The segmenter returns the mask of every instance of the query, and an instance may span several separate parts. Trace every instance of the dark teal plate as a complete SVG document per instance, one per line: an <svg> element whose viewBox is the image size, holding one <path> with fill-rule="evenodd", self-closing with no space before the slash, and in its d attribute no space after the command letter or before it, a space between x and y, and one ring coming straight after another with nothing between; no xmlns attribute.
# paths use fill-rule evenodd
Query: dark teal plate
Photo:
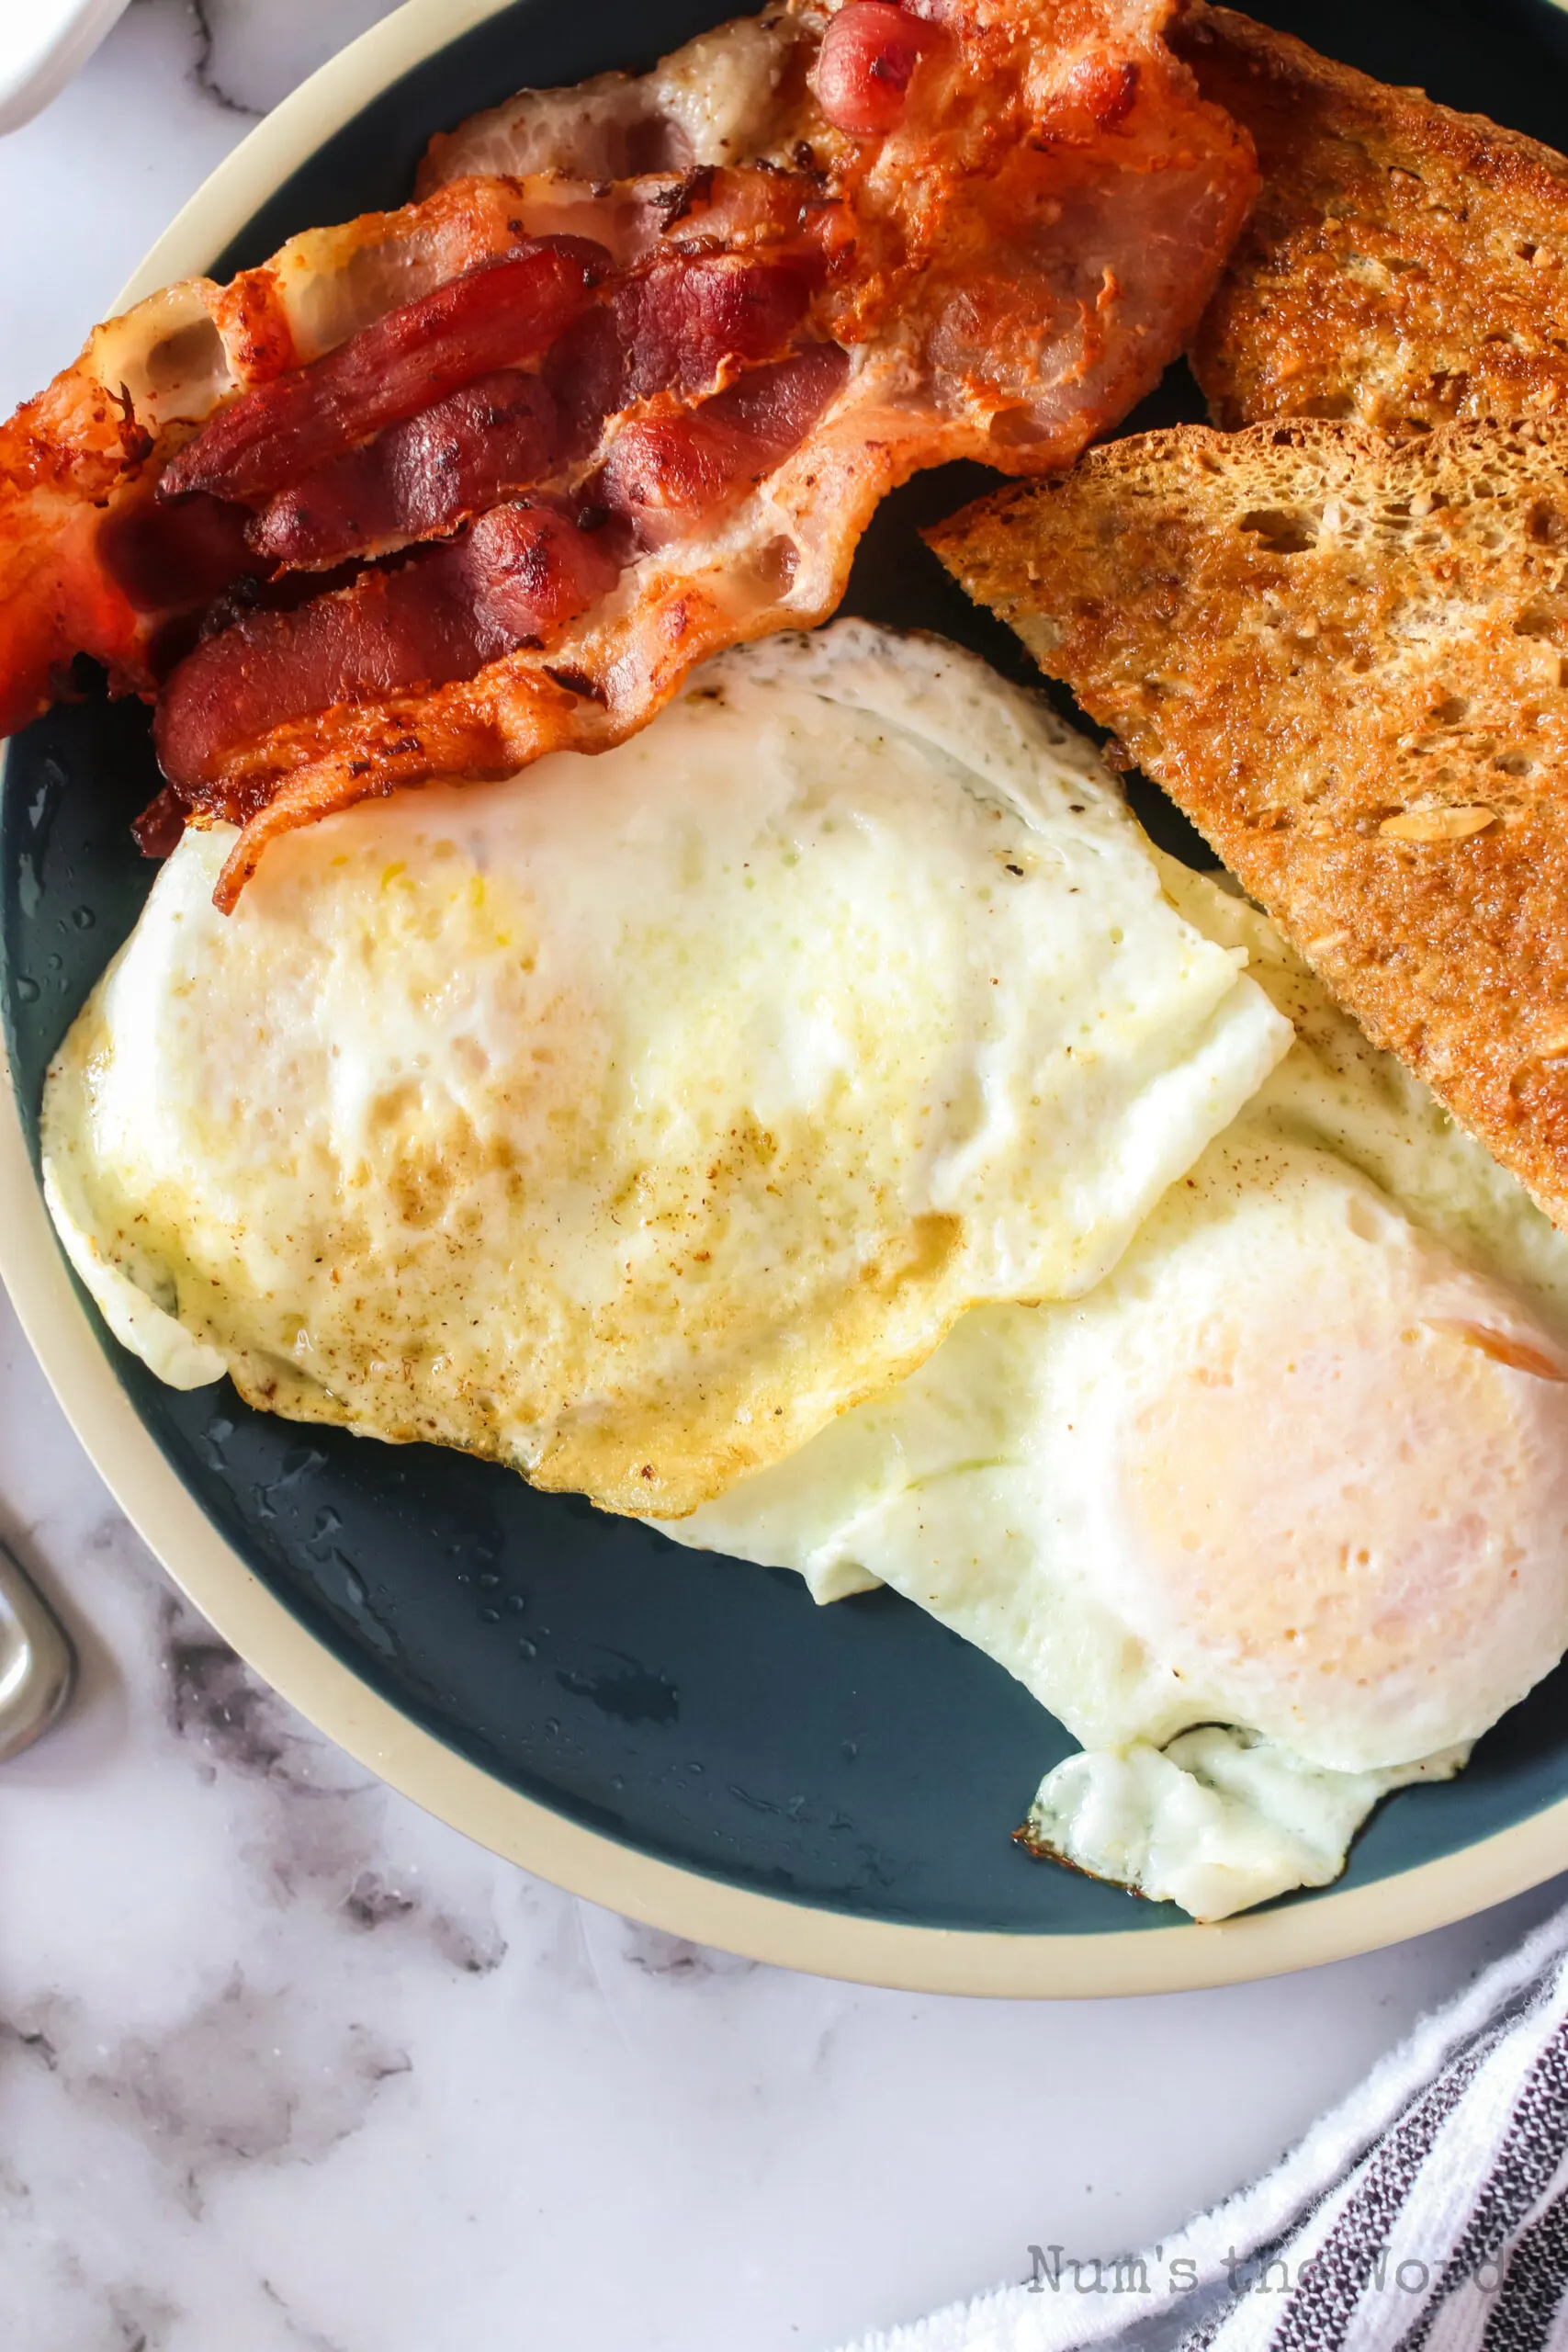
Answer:
<svg viewBox="0 0 1568 2352"><path fill-rule="evenodd" d="M181 1396L103 1340L135 1410L202 1510L287 1610L378 1693L490 1774L577 1823L662 1860L798 1903L892 1922L1052 1935L1167 1928L1181 1915L1029 1860L1009 1838L1041 1776L1073 1744L1010 1677L908 1604L880 1592L818 1611L794 1576L688 1552L575 1499L536 1494L508 1472L430 1447L397 1449L253 1413L226 1385ZM156 787L144 711L99 700L53 713L9 745L0 813L0 990L22 1119L32 1146L43 1069L92 983L135 919L152 877L126 828ZM406 75L322 146L252 221L216 273L257 261L297 230L403 200L428 135L526 84L547 85L649 61L729 11L712 0L597 0L592 9L522 0ZM1562 21L1543 0L1495 5L1264 6L1327 52L1557 141L1568 141ZM1356 1846L1347 1884L1365 1883L1463 1849L1568 1795L1568 1682L1562 1668L1484 1741L1461 1781L1393 1797ZM858 562L847 609L948 632L1019 675L1016 643L969 608L920 545L914 526L962 503L985 477L970 467L927 477L884 508ZM1191 384L1177 371L1140 421L1199 413ZM1181 820L1151 793L1140 802L1163 839L1180 841Z"/></svg>

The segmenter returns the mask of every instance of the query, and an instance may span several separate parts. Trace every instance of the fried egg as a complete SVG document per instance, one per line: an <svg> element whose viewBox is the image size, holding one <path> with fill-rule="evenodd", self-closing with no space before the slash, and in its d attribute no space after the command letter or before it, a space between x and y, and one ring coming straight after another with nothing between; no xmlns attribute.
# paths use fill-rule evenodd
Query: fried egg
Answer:
<svg viewBox="0 0 1568 2352"><path fill-rule="evenodd" d="M1035 1848L1212 1919L1339 1871L1353 1831L1388 1789L1459 1770L1472 1742L1551 1668L1568 1641L1568 1241L1393 1058L1375 1052L1260 915L1215 884L1161 861L1171 899L1216 943L1243 949L1297 1041L1235 1121L1170 1188L1107 1278L1076 1302L978 1306L910 1379L828 1428L789 1464L747 1478L671 1534L805 1572L822 1596L877 1578L916 1601L1014 1673L1084 1746L1042 1783L1021 1836Z"/></svg>
<svg viewBox="0 0 1568 2352"><path fill-rule="evenodd" d="M513 1464L542 1487L579 1489L610 1509L681 1515L795 1453L840 1415L910 1374L976 1302L1073 1297L1102 1282L1148 1214L1289 1048L1291 1029L1244 969L1244 949L1209 938L1173 906L1112 781L1082 741L965 653L848 622L807 639L776 639L711 663L645 732L592 760L560 753L506 784L439 785L367 803L276 844L231 917L209 903L233 831L190 831L161 872L137 929L76 1021L47 1079L42 1126L47 1196L65 1248L118 1340L181 1385L230 1374L251 1402L393 1441L432 1439Z"/></svg>

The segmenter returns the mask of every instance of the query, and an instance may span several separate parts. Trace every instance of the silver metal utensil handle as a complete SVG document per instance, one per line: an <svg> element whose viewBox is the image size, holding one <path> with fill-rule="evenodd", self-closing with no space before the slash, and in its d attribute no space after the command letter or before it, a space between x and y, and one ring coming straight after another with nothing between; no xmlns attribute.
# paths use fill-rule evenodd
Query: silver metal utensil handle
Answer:
<svg viewBox="0 0 1568 2352"><path fill-rule="evenodd" d="M75 1657L66 1634L6 1544L0 1540L0 1763L17 1755L42 1735L60 1715L69 1698L75 1677Z"/></svg>

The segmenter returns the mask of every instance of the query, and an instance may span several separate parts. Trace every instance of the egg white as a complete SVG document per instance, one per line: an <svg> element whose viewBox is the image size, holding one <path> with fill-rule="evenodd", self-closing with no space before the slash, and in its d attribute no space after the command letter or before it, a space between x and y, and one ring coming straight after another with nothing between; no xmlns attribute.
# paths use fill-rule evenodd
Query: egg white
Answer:
<svg viewBox="0 0 1568 2352"><path fill-rule="evenodd" d="M740 1482L671 1534L805 1572L822 1598L875 1578L919 1602L1015 1674L1085 1746L1043 1783L1022 1834L1034 1847L1213 1918L1339 1871L1353 1830L1387 1789L1458 1770L1474 1739L1551 1668L1568 1640L1568 1242L1416 1081L1340 1015L1264 918L1217 885L1161 861L1172 899L1216 941L1242 948L1298 1040L1232 1125L1169 1190L1106 1280L1075 1303L978 1307L899 1388L843 1416L790 1463Z"/></svg>
<svg viewBox="0 0 1568 2352"><path fill-rule="evenodd" d="M1032 698L953 648L846 623L808 639L776 639L711 663L642 734L593 760L563 753L500 786L441 785L370 802L275 844L231 918L209 904L232 831L188 831L49 1074L42 1120L48 1196L66 1248L120 1340L176 1382L231 1374L252 1401L391 1440L437 1439L620 1510L688 1510L916 1367L975 1300L1068 1296L1101 1279L1166 1187L1224 1126L1290 1042L1235 947L1208 940L1164 896L1146 845L1094 753Z"/></svg>

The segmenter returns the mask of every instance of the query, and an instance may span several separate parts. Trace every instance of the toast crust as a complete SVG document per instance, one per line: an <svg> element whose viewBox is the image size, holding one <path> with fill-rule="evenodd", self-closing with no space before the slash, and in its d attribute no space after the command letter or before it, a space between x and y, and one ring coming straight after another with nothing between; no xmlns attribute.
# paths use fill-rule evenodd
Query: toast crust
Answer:
<svg viewBox="0 0 1568 2352"><path fill-rule="evenodd" d="M1066 479L984 500L927 536L971 596L995 609L1120 742L1123 757L1163 785L1372 1037L1415 1068L1449 1108L1568 1227L1568 418L1506 428L1459 423L1395 441L1356 422L1303 420L1224 434L1200 427L1129 438L1094 451Z"/></svg>
<svg viewBox="0 0 1568 2352"><path fill-rule="evenodd" d="M1252 133L1265 178L1262 192L1200 326L1190 357L1216 424L1232 428L1274 416L1354 416L1386 428L1568 410L1568 159L1533 140L1435 104L1419 90L1385 86L1229 9L1197 6L1172 29L1171 44L1195 72L1204 96L1222 105Z"/></svg>

